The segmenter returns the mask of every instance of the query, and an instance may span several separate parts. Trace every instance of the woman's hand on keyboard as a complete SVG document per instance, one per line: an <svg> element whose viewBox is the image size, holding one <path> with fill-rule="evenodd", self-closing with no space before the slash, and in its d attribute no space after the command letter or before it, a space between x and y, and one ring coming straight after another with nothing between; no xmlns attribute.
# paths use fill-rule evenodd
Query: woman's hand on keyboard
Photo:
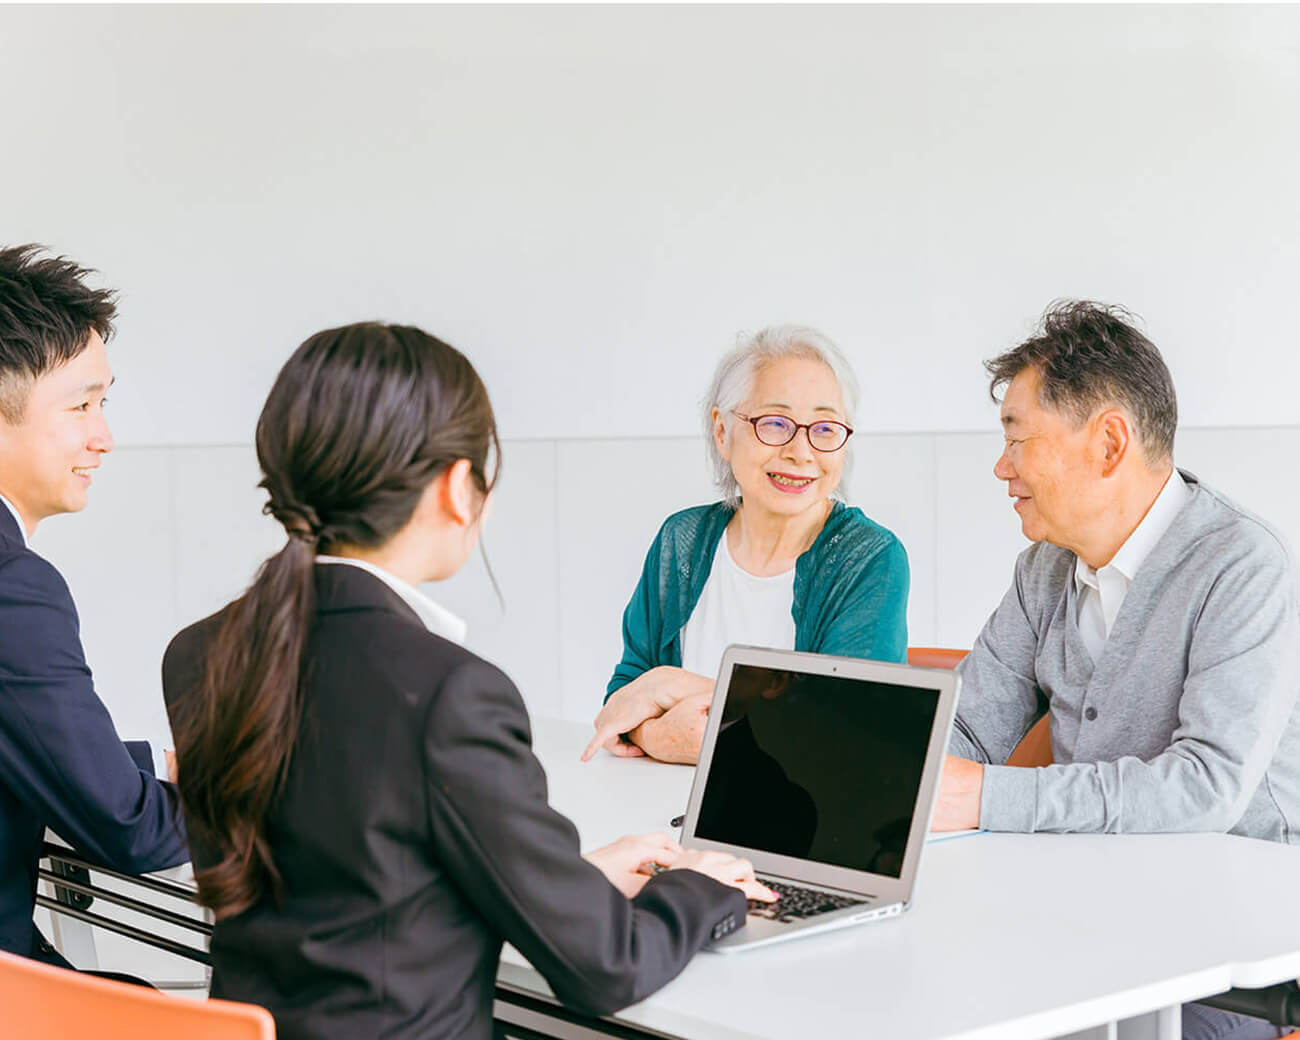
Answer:
<svg viewBox="0 0 1300 1040"><path fill-rule="evenodd" d="M667 834L642 834L625 836L606 846L583 854L585 859L599 869L613 885L629 898L635 896L657 869L669 868L676 863L683 853L680 845Z"/></svg>
<svg viewBox="0 0 1300 1040"><path fill-rule="evenodd" d="M775 902L779 896L756 879L750 860L711 850L683 850L669 869L692 869L722 883L738 888L750 899L766 902Z"/></svg>

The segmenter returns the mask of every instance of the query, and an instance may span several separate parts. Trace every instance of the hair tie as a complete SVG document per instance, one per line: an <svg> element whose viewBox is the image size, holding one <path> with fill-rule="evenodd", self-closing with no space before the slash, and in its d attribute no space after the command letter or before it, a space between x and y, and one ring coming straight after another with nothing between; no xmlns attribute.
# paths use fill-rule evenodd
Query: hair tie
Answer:
<svg viewBox="0 0 1300 1040"><path fill-rule="evenodd" d="M283 505L272 499L264 508L264 512L271 514L284 528L290 538L301 542L313 548L320 540L320 521L315 511L309 506Z"/></svg>
<svg viewBox="0 0 1300 1040"><path fill-rule="evenodd" d="M310 548L314 548L319 542L319 534L310 530L305 528L294 527L286 529L288 534L291 539L302 542Z"/></svg>

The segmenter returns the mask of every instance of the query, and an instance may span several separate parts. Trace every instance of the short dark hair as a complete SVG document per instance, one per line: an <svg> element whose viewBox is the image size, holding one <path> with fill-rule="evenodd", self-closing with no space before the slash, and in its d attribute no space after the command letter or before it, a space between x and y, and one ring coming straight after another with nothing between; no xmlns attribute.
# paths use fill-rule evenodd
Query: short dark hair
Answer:
<svg viewBox="0 0 1300 1040"><path fill-rule="evenodd" d="M1133 325L1138 318L1122 307L1081 300L1064 300L1049 305L1034 336L984 364L991 378L990 395L998 402L998 391L1027 368L1035 368L1040 376L1040 404L1071 416L1080 423L1106 405L1118 405L1130 413L1148 464L1172 458L1177 419L1176 394L1168 368L1156 346Z"/></svg>
<svg viewBox="0 0 1300 1040"><path fill-rule="evenodd" d="M37 243L0 249L0 417L13 425L22 419L31 383L38 377L79 355L87 346L92 330L106 341L111 337L116 313L116 293L111 290L89 288L83 280L94 272L62 256L40 255L49 251Z"/></svg>

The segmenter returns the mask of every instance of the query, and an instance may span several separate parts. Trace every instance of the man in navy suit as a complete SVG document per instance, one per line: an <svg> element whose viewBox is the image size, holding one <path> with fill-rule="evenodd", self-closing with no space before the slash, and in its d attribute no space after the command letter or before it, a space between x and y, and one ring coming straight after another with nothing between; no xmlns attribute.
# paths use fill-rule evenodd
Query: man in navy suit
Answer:
<svg viewBox="0 0 1300 1040"><path fill-rule="evenodd" d="M108 712L96 694L80 641L78 616L68 588L58 570L28 547L28 539L45 517L83 509L95 469L114 443L102 410L112 377L104 346L116 314L114 293L86 286L88 271L65 259L43 256L38 246L0 249L0 950L66 965L33 924L37 871L46 826L87 858L125 872L137 873L169 867L188 859L174 788L138 765L117 735Z"/></svg>

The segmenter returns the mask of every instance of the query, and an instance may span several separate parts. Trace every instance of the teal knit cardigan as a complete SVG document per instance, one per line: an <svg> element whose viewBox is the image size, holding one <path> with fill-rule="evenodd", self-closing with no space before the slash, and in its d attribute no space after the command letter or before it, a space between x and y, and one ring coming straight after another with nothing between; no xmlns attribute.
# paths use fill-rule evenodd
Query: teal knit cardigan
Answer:
<svg viewBox="0 0 1300 1040"><path fill-rule="evenodd" d="M796 650L898 662L907 660L906 610L909 587L907 552L894 534L866 517L861 511L837 501L814 544L797 559L792 605ZM646 557L643 572L623 616L623 655L608 685L606 697L647 670L660 665L681 666L680 633L698 601L711 570L715 551L734 510L724 502L679 511L664 522Z"/></svg>

